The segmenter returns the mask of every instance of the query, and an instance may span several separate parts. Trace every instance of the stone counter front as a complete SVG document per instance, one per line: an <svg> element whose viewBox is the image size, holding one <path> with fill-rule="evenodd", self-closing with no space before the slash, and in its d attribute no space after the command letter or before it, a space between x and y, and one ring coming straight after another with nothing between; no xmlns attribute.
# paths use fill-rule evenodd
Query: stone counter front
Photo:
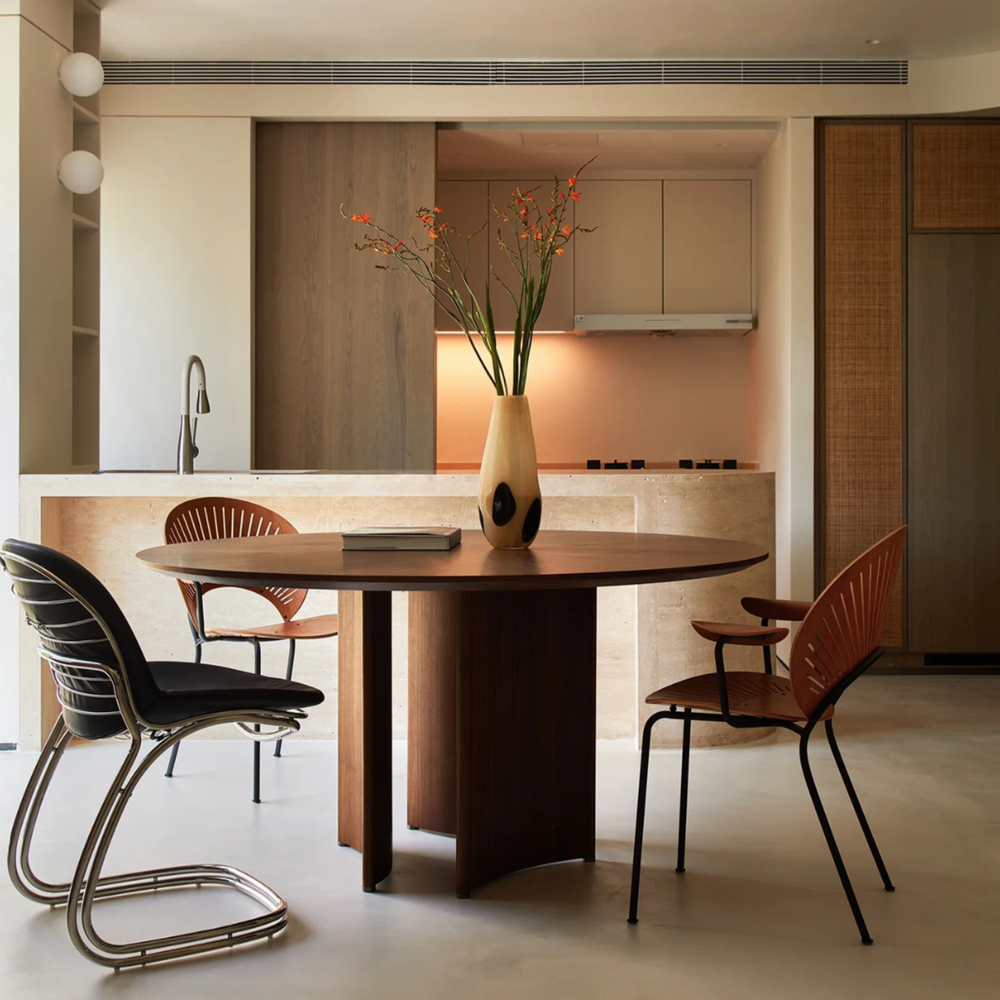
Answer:
<svg viewBox="0 0 1000 1000"><path fill-rule="evenodd" d="M466 532L479 531L475 475L308 474L202 473L183 477L171 474L116 473L74 476L34 475L21 477L21 537L59 548L95 572L119 601L149 659L192 659L191 635L176 582L142 568L133 556L141 549L162 544L164 517L177 502L199 496L240 497L262 503L288 518L302 532L339 531L369 525L458 525ZM648 713L642 701L647 693L683 677L714 670L713 647L690 629L690 619L747 621L738 601L744 594L774 596L774 563L771 559L739 573L697 581L598 589L598 737L635 740ZM543 530L602 530L714 536L746 541L774 550L774 482L772 473L717 471L542 474ZM21 631L20 678L21 746L37 749L57 709L46 670L40 669L34 634L26 625ZM337 738L336 639L299 643L295 678L325 690L328 699L311 712L302 734L308 738ZM206 612L210 625L259 625L274 620L274 611L263 599L234 589L207 594ZM393 594L394 737L406 738L407 597ZM214 643L205 650L206 660L252 670L252 650L242 644ZM745 732L703 725L694 728L696 745L743 741ZM311 615L337 611L336 591L312 591L300 614ZM733 668L760 669L760 650L733 649L726 658ZM264 646L264 672L279 674L284 670L285 643ZM679 734L666 722L655 729L659 746L677 745ZM237 735L219 728L219 738Z"/></svg>

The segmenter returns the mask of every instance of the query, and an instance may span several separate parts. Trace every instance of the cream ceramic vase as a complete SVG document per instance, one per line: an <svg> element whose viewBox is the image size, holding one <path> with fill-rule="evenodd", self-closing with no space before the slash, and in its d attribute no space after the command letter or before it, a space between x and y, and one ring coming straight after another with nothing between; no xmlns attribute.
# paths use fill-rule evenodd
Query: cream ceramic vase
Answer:
<svg viewBox="0 0 1000 1000"><path fill-rule="evenodd" d="M482 462L478 493L480 521L485 535L492 546L498 549L528 548L539 530L542 506L538 481L536 453L528 401L524 395L502 395L495 398Z"/></svg>

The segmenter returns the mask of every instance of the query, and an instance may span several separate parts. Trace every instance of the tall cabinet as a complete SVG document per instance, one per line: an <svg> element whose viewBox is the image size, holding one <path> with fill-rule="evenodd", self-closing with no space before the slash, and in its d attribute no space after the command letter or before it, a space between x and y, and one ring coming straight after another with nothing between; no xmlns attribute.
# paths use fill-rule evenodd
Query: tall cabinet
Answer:
<svg viewBox="0 0 1000 1000"><path fill-rule="evenodd" d="M824 121L818 130L818 512L818 586L823 586L859 552L902 521L910 524L907 552L887 628L886 644L906 655L894 661L903 666L994 666L1000 662L1000 640L992 623L1000 603L1000 474L1000 407L995 386L1000 353L1000 122L970 119Z"/></svg>

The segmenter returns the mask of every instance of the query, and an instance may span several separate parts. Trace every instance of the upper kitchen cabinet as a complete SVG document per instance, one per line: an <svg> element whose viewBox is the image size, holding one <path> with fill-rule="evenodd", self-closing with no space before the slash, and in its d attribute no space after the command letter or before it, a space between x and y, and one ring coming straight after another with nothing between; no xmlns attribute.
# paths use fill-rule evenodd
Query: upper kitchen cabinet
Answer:
<svg viewBox="0 0 1000 1000"><path fill-rule="evenodd" d="M1000 229L1000 125L995 122L953 121L915 122L911 124L912 202L912 230L965 230Z"/></svg>
<svg viewBox="0 0 1000 1000"><path fill-rule="evenodd" d="M575 236L575 314L592 314L661 313L663 293L663 205L662 182L658 180L605 180L586 182L576 209L576 224L595 231Z"/></svg>
<svg viewBox="0 0 1000 1000"><path fill-rule="evenodd" d="M443 208L438 220L453 226L462 239L452 239L451 244L457 255L460 264L464 262L463 256L467 247L468 254L466 274L469 284L481 302L489 270L489 246L494 228L490 223L489 182L484 180L437 180L436 205ZM439 306L436 310L435 329L441 331L461 329Z"/></svg>
<svg viewBox="0 0 1000 1000"><path fill-rule="evenodd" d="M663 182L663 312L687 314L748 313L752 311L752 207L751 180L667 180Z"/></svg>
<svg viewBox="0 0 1000 1000"><path fill-rule="evenodd" d="M543 308L535 329L539 331L569 331L574 329L574 239L567 247L564 255L554 264ZM516 294L520 286L515 269L497 243L496 233L499 228L505 237L515 238L504 222L490 208L489 236L489 261L492 272ZM500 210L509 203L512 190L532 191L543 207L548 206L553 182L551 178L546 180L502 180L489 182L489 197ZM513 303L499 281L494 278L491 287L491 299L496 331L513 331L516 314ZM567 224L574 225L573 208L571 204L567 214Z"/></svg>

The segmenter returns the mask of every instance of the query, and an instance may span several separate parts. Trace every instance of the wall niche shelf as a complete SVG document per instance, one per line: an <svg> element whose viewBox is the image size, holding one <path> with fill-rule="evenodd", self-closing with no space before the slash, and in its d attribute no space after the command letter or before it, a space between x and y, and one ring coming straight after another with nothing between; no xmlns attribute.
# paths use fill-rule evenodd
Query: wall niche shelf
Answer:
<svg viewBox="0 0 1000 1000"><path fill-rule="evenodd" d="M73 114L75 123L85 125L99 125L100 121L99 115L85 107L77 101L73 101Z"/></svg>
<svg viewBox="0 0 1000 1000"><path fill-rule="evenodd" d="M99 465L100 327L100 189L92 194L75 196L72 216L73 238L72 354L72 465L75 470L91 470ZM74 149L87 150L100 157L100 92L92 96L75 99L72 103ZM74 51L89 53L100 60L101 19L100 9L87 0L74 0Z"/></svg>

